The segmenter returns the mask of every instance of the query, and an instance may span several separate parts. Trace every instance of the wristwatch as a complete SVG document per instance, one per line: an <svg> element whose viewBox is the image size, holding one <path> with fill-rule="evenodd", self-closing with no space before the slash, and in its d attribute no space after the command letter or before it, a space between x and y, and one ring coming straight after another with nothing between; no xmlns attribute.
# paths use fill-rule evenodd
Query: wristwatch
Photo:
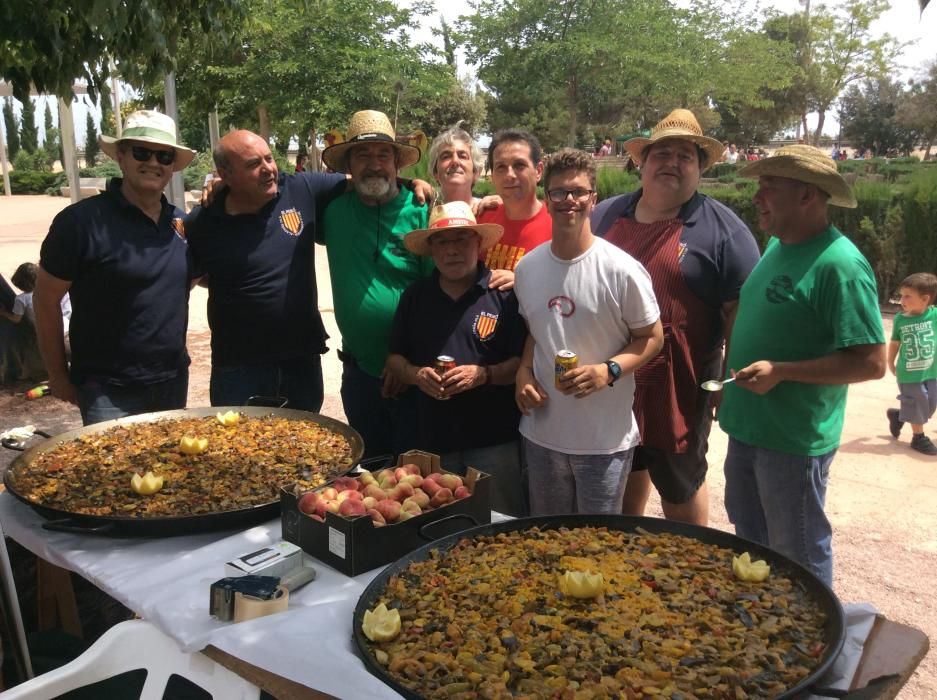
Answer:
<svg viewBox="0 0 937 700"><path fill-rule="evenodd" d="M613 386L615 381L620 377L622 372L621 368L618 363L612 360L604 362L608 369L610 377L609 379L608 386Z"/></svg>

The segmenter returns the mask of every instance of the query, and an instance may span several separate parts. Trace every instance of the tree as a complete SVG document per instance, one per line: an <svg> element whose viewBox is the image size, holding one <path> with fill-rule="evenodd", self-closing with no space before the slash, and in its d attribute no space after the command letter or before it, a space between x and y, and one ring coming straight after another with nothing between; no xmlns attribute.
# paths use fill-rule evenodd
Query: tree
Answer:
<svg viewBox="0 0 937 700"><path fill-rule="evenodd" d="M84 156L86 167L94 167L99 150L97 140L98 134L92 114L88 111L86 117L85 147Z"/></svg>
<svg viewBox="0 0 937 700"><path fill-rule="evenodd" d="M88 0L7 0L0 4L0 76L12 83L16 95L22 102L32 83L38 91L70 97L73 80L80 79L87 81L89 91L94 97L110 75L108 57L114 60L123 79L138 85L157 78L173 67L180 37L196 37L207 42L226 39L230 28L238 26L244 17L245 0L127 0L123 2L100 2Z"/></svg>
<svg viewBox="0 0 937 700"><path fill-rule="evenodd" d="M44 114L44 130L43 149L48 165L51 167L56 159L64 163L64 157L61 152L61 146L59 133L58 129L54 127L52 113L49 101L46 100Z"/></svg>
<svg viewBox="0 0 937 700"><path fill-rule="evenodd" d="M937 61L933 61L926 69L925 78L913 80L905 97L898 106L895 119L899 124L917 134L925 152L925 160L930 159L930 152L937 135Z"/></svg>
<svg viewBox="0 0 937 700"><path fill-rule="evenodd" d="M20 142L22 150L34 155L38 150L38 130L35 119L35 106L31 97L27 97L22 103Z"/></svg>
<svg viewBox="0 0 937 700"><path fill-rule="evenodd" d="M4 102L3 109L3 115L6 137L6 142L9 160L12 161L16 156L20 149L19 126L16 119L11 97L7 97Z"/></svg>
<svg viewBox="0 0 937 700"><path fill-rule="evenodd" d="M841 102L841 113L840 124L843 136L856 147L869 148L876 155L884 155L892 149L907 153L913 148L918 136L916 132L899 122L896 118L899 105L907 98L903 85L887 78L865 80L861 86L855 85L849 87Z"/></svg>

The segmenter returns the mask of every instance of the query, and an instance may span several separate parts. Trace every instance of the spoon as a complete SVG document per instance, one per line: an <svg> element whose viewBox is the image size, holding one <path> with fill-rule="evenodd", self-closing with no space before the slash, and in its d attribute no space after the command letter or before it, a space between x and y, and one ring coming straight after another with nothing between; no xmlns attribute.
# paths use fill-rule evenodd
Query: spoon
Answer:
<svg viewBox="0 0 937 700"><path fill-rule="evenodd" d="M713 379L705 381L700 385L702 389L713 392L720 391L724 385L735 381L735 376L721 381Z"/></svg>

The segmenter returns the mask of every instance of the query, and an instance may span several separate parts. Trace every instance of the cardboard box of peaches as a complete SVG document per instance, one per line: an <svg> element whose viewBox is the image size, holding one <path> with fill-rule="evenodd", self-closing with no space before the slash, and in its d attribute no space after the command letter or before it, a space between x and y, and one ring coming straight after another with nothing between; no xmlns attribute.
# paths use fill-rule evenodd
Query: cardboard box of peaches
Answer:
<svg viewBox="0 0 937 700"><path fill-rule="evenodd" d="M441 469L438 456L416 450L400 454L395 467L339 477L325 487L304 493L297 493L294 487L281 489L282 539L298 545L309 554L349 576L353 576L387 564L432 540L490 521L490 476L471 467L463 478Z"/></svg>

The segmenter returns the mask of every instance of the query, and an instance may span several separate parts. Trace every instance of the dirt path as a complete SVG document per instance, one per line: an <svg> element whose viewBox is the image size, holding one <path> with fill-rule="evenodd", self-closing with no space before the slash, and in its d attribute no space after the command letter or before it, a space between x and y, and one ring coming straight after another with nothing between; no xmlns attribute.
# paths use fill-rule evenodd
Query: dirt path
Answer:
<svg viewBox="0 0 937 700"><path fill-rule="evenodd" d="M895 404L896 386L892 377L851 387L841 448L832 466L827 508L834 527L835 574L834 589L843 602L870 602L892 620L917 626L932 638L937 632L937 580L932 572L937 571L937 458L929 458L909 450L906 436L898 442L889 435L884 411ZM18 196L11 199L0 198L0 271L8 278L18 263L38 258L38 248L52 218L66 202L59 198ZM77 410L49 397L29 402L15 394L29 387L22 385L0 389L0 430L30 423L57 432L80 425ZM192 357L189 406L208 405L208 380L210 364L209 336L205 314L206 291L195 289L190 302L189 350ZM710 457L711 526L732 532L723 507L724 479L721 468L726 453L726 435L716 428L711 436ZM899 697L904 699L927 700L937 697L937 660L930 653ZM325 357L326 401L322 412L343 420L339 396L340 366L333 350ZM324 254L317 257L320 305L334 348L338 343ZM0 469L10 462L12 453L0 454ZM654 500L648 513L660 516L659 502ZM937 435L937 422L927 432ZM890 331L890 318L885 319L886 329Z"/></svg>

